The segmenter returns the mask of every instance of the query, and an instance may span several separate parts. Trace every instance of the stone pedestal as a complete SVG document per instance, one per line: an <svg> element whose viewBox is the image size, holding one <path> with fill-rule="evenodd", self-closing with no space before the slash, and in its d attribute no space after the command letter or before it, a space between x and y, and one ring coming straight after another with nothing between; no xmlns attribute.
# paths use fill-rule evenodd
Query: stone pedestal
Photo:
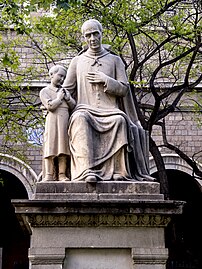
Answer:
<svg viewBox="0 0 202 269"><path fill-rule="evenodd" d="M100 182L95 184L91 184L83 182L75 183L70 182L62 183L58 182L54 183L44 183L42 182L37 184L35 196L33 200L14 200L13 203L20 222L30 231L31 237L31 244L29 253L30 269L148 269L165 269L168 252L165 247L164 230L171 218L175 214L181 214L184 202L165 200L160 193L159 183L151 182Z"/></svg>

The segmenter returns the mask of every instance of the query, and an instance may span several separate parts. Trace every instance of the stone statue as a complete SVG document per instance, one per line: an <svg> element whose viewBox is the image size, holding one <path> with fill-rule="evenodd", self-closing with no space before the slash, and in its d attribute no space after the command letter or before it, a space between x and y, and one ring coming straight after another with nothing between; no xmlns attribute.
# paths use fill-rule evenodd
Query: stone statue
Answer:
<svg viewBox="0 0 202 269"><path fill-rule="evenodd" d="M71 96L68 90L63 89L61 86L64 81L66 74L66 69L62 66L56 65L50 68L49 73L51 79L51 83L40 91L40 98L46 112L45 128L44 137L44 151L43 155L44 159L44 177L41 181L51 181L55 180L64 181L69 180L66 173L67 156L70 155L68 138L67 137L67 133L69 117L69 110L73 109L75 105L75 100ZM57 157L58 173L55 177L55 158Z"/></svg>
<svg viewBox="0 0 202 269"><path fill-rule="evenodd" d="M70 118L68 133L71 156L71 179L75 181L82 181L91 182L101 181L143 180L150 181L154 179L149 176L148 165L148 146L146 133L141 126L138 120L135 108L129 87L124 65L120 57L112 53L102 45L102 26L98 20L90 19L82 24L82 33L85 39L88 48L72 59L63 86L66 89L75 97L77 104Z"/></svg>

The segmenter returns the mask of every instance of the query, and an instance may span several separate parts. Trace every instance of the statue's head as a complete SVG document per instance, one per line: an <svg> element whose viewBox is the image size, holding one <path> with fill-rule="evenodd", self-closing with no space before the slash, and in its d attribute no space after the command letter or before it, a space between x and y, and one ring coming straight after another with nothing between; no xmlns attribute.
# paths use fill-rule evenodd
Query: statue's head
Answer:
<svg viewBox="0 0 202 269"><path fill-rule="evenodd" d="M100 22L94 19L90 19L86 21L85 21L82 26L81 30L87 44L90 49L96 51L100 49L101 48L102 38L102 26Z"/></svg>
<svg viewBox="0 0 202 269"><path fill-rule="evenodd" d="M65 74L67 72L66 68L64 66L57 64L58 65L53 65L49 70L49 74L50 76L54 74L60 72L58 71L63 71Z"/></svg>
<svg viewBox="0 0 202 269"><path fill-rule="evenodd" d="M63 66L59 65L55 65L51 67L49 71L49 75L53 84L57 86L63 85L61 84L63 83L66 76L67 71L66 70Z"/></svg>

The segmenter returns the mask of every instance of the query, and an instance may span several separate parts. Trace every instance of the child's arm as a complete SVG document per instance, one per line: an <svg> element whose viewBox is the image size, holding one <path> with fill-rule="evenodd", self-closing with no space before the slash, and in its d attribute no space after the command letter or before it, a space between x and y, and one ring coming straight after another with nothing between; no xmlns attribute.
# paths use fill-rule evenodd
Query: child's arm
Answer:
<svg viewBox="0 0 202 269"><path fill-rule="evenodd" d="M64 97L64 98L68 105L71 111L72 110L73 110L76 105L76 102L75 101L71 96L70 92L68 90L64 89L65 94Z"/></svg>
<svg viewBox="0 0 202 269"><path fill-rule="evenodd" d="M50 106L49 110L51 111L52 109L52 111L56 109L59 105L61 105L64 98L65 93L64 92L61 88L57 93L57 98L53 100L49 101L49 106Z"/></svg>
<svg viewBox="0 0 202 269"><path fill-rule="evenodd" d="M57 93L57 97L55 99L51 99L47 91L49 89L45 88L40 92L40 98L42 102L42 103L47 110L50 111L54 111L60 104L61 106L62 101L64 98L64 94L65 94L63 90L59 90Z"/></svg>

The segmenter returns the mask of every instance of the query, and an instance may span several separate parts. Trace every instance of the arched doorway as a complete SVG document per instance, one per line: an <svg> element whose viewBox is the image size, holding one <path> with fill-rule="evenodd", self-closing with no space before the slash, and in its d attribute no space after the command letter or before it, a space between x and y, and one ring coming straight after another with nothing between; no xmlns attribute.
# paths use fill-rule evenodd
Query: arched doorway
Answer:
<svg viewBox="0 0 202 269"><path fill-rule="evenodd" d="M169 250L169 257L167 265L167 269L202 269L202 255L201 257L202 249L202 231L201 233L202 221L200 216L202 209L202 195L201 190L196 180L190 175L182 171L171 169L166 170L168 177L170 200L179 200L186 201L182 215L176 215L169 224L165 232L166 246ZM155 176L156 172L152 175Z"/></svg>
<svg viewBox="0 0 202 269"><path fill-rule="evenodd" d="M2 264L2 269L29 269L28 256L28 250L30 242L30 235L25 231L21 227L16 217L11 201L13 199L28 199L28 194L24 186L20 180L14 175L8 172L9 171L0 170L0 214L1 218L0 227L0 247L2 251L2 256L0 261Z"/></svg>

